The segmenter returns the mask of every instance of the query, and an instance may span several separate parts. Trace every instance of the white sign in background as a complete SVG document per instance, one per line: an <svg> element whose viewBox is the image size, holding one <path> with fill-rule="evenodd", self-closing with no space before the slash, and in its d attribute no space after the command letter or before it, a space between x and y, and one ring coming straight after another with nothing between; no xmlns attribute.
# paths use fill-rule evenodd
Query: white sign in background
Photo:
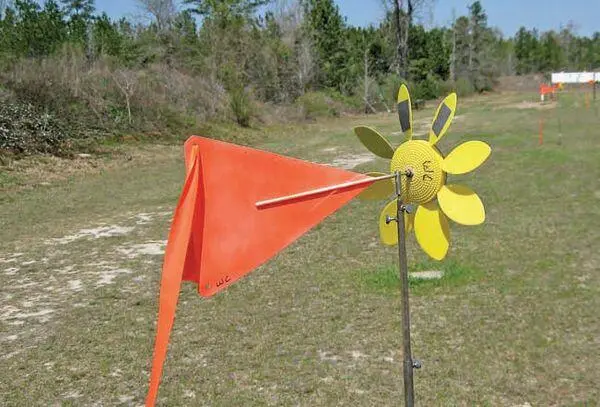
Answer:
<svg viewBox="0 0 600 407"><path fill-rule="evenodd" d="M590 81L600 81L600 72L562 72L560 73L552 73L552 83L586 83Z"/></svg>

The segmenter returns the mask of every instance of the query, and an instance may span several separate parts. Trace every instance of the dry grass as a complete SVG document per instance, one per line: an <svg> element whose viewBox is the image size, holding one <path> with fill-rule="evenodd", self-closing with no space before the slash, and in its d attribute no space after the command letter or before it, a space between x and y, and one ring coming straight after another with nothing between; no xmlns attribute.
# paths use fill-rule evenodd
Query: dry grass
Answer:
<svg viewBox="0 0 600 407"><path fill-rule="evenodd" d="M437 267L449 271L441 282L415 284L412 291L413 350L424 366L415 375L418 405L565 406L598 405L600 368L600 253L599 137L596 109L582 109L576 94L562 100L556 110L517 109L509 106L496 110L498 98L513 105L529 95L490 95L459 102L459 116L441 147L445 152L463 140L482 139L493 145L493 157L475 173L459 178L482 196L488 212L484 226L465 228L452 224L453 241L448 260L438 265L429 263L411 238L408 259L415 269ZM162 244L167 234L170 214L181 186L183 169L180 153L169 150L137 165L118 166L13 194L13 198L0 203L0 343L0 397L3 405L140 405L144 400L152 351ZM183 288L160 396L161 406L216 405L389 406L401 404L400 304L392 273L396 251L378 244L376 220L383 203L353 201L260 269L212 299L201 299L190 284ZM358 123L372 124L387 135L398 131L395 114L366 117L351 117L295 127L273 126L266 134L260 147L323 163L365 152L350 130ZM545 145L537 146L538 117L546 114ZM386 161L374 160L360 165L354 170L387 169ZM417 114L416 121L429 120L433 106ZM401 142L399 136L391 136L393 144Z"/></svg>
<svg viewBox="0 0 600 407"><path fill-rule="evenodd" d="M163 64L152 64L142 69L133 70L119 67L109 57L102 57L90 62L81 50L67 46L58 55L37 59L27 59L19 61L8 71L0 73L0 80L20 98L55 115L70 125L71 138L76 139L91 135L125 134L131 132L158 134L167 134L171 131L194 128L205 121L224 119L229 116L228 97L223 86L202 76L193 76Z"/></svg>
<svg viewBox="0 0 600 407"><path fill-rule="evenodd" d="M45 187L72 179L101 174L106 171L117 169L124 170L133 166L148 165L153 162L166 160L180 155L180 147L173 145L161 145L144 143L144 144L129 145L125 144L118 147L106 148L93 154L84 153L75 154L73 158L65 158L48 155L27 156L19 159L13 159L5 158L5 164L0 167L0 192L6 193L5 198L19 192L40 187Z"/></svg>

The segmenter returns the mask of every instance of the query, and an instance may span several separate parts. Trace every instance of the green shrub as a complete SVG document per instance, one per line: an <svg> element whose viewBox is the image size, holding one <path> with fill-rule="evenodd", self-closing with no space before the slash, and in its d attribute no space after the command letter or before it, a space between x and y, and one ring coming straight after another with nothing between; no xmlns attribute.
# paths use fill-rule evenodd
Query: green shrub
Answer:
<svg viewBox="0 0 600 407"><path fill-rule="evenodd" d="M230 100L230 107L236 121L240 126L245 127L249 127L252 114L252 103L246 91L241 87L239 87L229 92Z"/></svg>
<svg viewBox="0 0 600 407"><path fill-rule="evenodd" d="M420 100L428 100L437 98L441 93L440 82L436 76L428 73L424 80L415 83L409 84L409 90L413 101Z"/></svg>
<svg viewBox="0 0 600 407"><path fill-rule="evenodd" d="M333 103L334 110L360 112L364 107L364 103L363 99L359 94L353 95L345 95L337 91L333 90L325 91L325 95L330 98Z"/></svg>
<svg viewBox="0 0 600 407"><path fill-rule="evenodd" d="M401 84L407 82L396 74L389 74L382 79L380 88L381 88L387 103L391 107L396 105L398 91ZM412 96L413 91L411 86L409 86L409 90Z"/></svg>
<svg viewBox="0 0 600 407"><path fill-rule="evenodd" d="M466 78L458 78L455 84L457 96L468 96L474 93L475 93L476 90L472 82Z"/></svg>
<svg viewBox="0 0 600 407"><path fill-rule="evenodd" d="M457 81L453 82L449 80L442 83L440 87L442 94L446 95L452 92L456 92L458 96L462 97L472 95L476 90L474 86L471 81L466 78L462 77L457 79Z"/></svg>
<svg viewBox="0 0 600 407"><path fill-rule="evenodd" d="M390 106L395 106L399 88L402 83L406 84L409 90L413 103L417 100L426 100L435 99L443 93L442 83L436 75L429 73L420 81L408 81L402 80L397 74L390 74L383 78L380 87L383 89L386 96L386 103Z"/></svg>
<svg viewBox="0 0 600 407"><path fill-rule="evenodd" d="M305 118L310 119L326 116L338 116L339 112L335 108L333 100L324 93L322 92L308 92L296 99L296 103L302 108Z"/></svg>
<svg viewBox="0 0 600 407"><path fill-rule="evenodd" d="M29 104L7 101L3 101L0 105L0 152L8 152L12 154L23 155L35 153L48 153L58 155L64 155L69 149L67 134L55 117L47 113L39 111Z"/></svg>
<svg viewBox="0 0 600 407"><path fill-rule="evenodd" d="M493 89L494 85L494 81L492 77L487 75L481 74L475 77L473 81L473 85L476 91L479 92L490 91Z"/></svg>
<svg viewBox="0 0 600 407"><path fill-rule="evenodd" d="M440 82L440 91L441 95L447 95L453 92L456 92L455 85L454 81L449 80L444 81Z"/></svg>

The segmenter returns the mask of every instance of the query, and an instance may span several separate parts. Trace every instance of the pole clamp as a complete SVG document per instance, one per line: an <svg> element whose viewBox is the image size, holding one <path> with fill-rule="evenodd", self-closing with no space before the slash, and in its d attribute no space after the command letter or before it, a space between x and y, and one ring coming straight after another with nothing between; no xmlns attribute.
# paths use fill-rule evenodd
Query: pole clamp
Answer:
<svg viewBox="0 0 600 407"><path fill-rule="evenodd" d="M399 208L404 212L405 212L409 214L414 213L415 209L415 205L409 204L404 204Z"/></svg>

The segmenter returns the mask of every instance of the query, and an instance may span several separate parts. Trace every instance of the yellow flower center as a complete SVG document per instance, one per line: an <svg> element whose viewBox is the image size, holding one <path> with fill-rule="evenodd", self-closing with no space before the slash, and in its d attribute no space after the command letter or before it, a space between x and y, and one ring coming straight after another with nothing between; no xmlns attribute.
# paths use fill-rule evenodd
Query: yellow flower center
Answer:
<svg viewBox="0 0 600 407"><path fill-rule="evenodd" d="M446 179L446 174L442 169L442 165L443 157L440 152L426 141L422 140L411 140L400 145L396 150L391 161L391 172L411 170L413 174L412 178L403 177L402 188L403 202L417 204L423 204L430 201L435 198L437 193L445 183Z"/></svg>

